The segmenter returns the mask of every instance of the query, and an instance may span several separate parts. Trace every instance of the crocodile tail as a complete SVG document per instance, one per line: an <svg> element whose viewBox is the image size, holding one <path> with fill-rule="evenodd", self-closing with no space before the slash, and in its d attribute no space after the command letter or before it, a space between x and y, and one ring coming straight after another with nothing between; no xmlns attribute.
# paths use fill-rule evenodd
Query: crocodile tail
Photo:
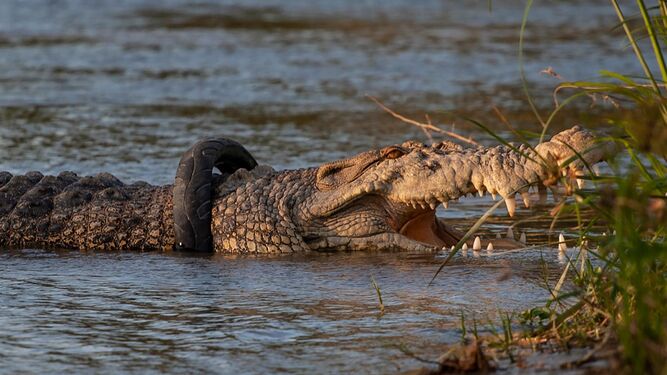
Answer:
<svg viewBox="0 0 667 375"><path fill-rule="evenodd" d="M214 166L224 174L228 175L241 168L250 170L256 167L257 163L250 153L239 143L227 138L205 138L196 143L182 155L177 171L173 191L173 209L175 236L174 250L193 250L203 252L209 252L213 250L212 244L211 223L212 194L213 190L212 183L213 177L212 170Z"/></svg>
<svg viewBox="0 0 667 375"><path fill-rule="evenodd" d="M39 196L35 193L41 188L34 189L43 177L42 173L36 172L30 172L25 175L15 176L7 172L0 172L0 245L4 246L12 244L12 240L11 236L12 232L12 216L17 216L21 218L29 218L34 222L34 218L38 218L43 211L50 211L53 205L52 200L53 193L43 196Z"/></svg>
<svg viewBox="0 0 667 375"><path fill-rule="evenodd" d="M56 176L45 176L38 172L29 172L24 175L12 175L7 172L0 172L0 246L22 246L33 245L62 244L61 237L63 227L67 226L73 212L89 203L97 195L109 196L118 187L124 185L111 174L103 173L93 177L79 177L71 172L63 172Z"/></svg>

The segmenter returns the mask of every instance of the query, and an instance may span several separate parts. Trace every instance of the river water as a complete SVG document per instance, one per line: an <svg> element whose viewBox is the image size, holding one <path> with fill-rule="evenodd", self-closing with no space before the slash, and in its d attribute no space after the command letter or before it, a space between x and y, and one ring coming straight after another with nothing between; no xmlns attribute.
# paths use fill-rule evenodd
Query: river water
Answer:
<svg viewBox="0 0 667 375"><path fill-rule="evenodd" d="M374 95L395 109L422 119L429 112L433 121L488 143L489 138L460 122L452 123L445 111L456 109L486 117L492 105L500 106L521 128L536 129L521 95L517 54L520 22L524 4L518 1L479 1L325 1L62 0L3 0L0 4L0 169L20 173L35 169L49 174L69 169L84 175L108 170L126 181L143 180L157 184L171 183L180 153L200 136L225 135L243 142L259 161L280 168L304 167L409 138L425 139L422 133L389 117L364 96ZM114 253L109 254L31 249L0 251L0 373L206 372L388 373L421 365L406 352L435 358L444 344L458 340L461 313L484 321L495 319L499 311L518 312L548 298L540 280L556 278L561 268L552 249L545 248L501 256L456 258L429 287L428 283L442 259L432 254L319 254L284 257L191 257L172 254ZM525 73L540 103L548 103L556 79L539 72L550 66L566 79L592 79L601 68L633 73L637 69L613 27L616 21L607 1L537 1L532 11L525 44ZM439 213L462 227L489 208L490 199L464 200ZM386 311L380 312L371 276L381 288ZM531 241L548 224L524 226ZM526 219L537 213L521 209L520 218ZM494 223L485 230L505 231Z"/></svg>

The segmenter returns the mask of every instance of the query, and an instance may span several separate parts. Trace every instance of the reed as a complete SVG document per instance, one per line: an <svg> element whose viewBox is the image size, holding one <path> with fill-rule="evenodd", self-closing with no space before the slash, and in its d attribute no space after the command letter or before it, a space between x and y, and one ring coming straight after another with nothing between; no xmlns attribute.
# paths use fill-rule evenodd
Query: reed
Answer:
<svg viewBox="0 0 667 375"><path fill-rule="evenodd" d="M603 95L622 105L638 109L646 115L641 121L631 118L610 121L617 134L610 138L620 145L629 157L610 161L610 172L603 176L589 175L588 179L594 184L592 190L575 192L576 199L569 204L572 209L591 208L598 222L606 223L605 236L600 233L591 233L583 222L579 223L580 233L579 246L585 249L576 260L580 267L567 267L574 287L569 293L555 296L547 306L553 319L547 323L559 336L608 342L610 337L618 342L625 369L634 373L667 373L667 246L665 239L667 232L667 101L665 97L667 70L662 51L666 35L667 5L665 0L660 0L648 7L643 0L637 0L635 7L622 8L616 0L610 0L643 74L640 78L603 70L601 82L570 82L561 84L556 90L571 89L575 94ZM643 21L637 30L630 30L630 17ZM568 307L558 311L556 301ZM637 40L638 31L647 39ZM595 245L595 249L586 249L586 244ZM625 12L637 13L628 18Z"/></svg>
<svg viewBox="0 0 667 375"><path fill-rule="evenodd" d="M546 306L523 313L523 323L538 324L539 328L531 330L527 335L546 335L557 339L567 346L577 343L585 345L595 342L608 346L615 342L625 370L634 373L667 373L667 218L667 101L664 94L667 70L661 46L667 42L667 3L661 0L649 6L642 0L637 0L634 7L622 8L616 0L610 0L632 51L644 75L637 77L602 70L600 81L564 82L557 87L555 93L571 92L563 105L593 96L602 96L614 102L609 110L622 106L640 110L645 115L642 119L624 118L609 121L616 135L608 138L619 144L626 156L609 161L609 173L600 176L591 171L585 178L593 184L592 189L574 191L575 198L563 207L576 213L587 208L595 214L592 220L605 225L603 231L592 232L589 225L580 218L578 247L582 249L575 259L571 259L561 279L569 278L571 286L567 292L555 291ZM563 106L557 105L546 123L540 120L545 132L552 119ZM641 21L640 30L630 28L630 18ZM645 35L644 39L637 40L637 35ZM592 350L586 359L595 356ZM626 12L636 13L627 17Z"/></svg>
<svg viewBox="0 0 667 375"><path fill-rule="evenodd" d="M385 310L385 307L383 302L381 289L375 280L373 276L371 276L371 283L376 293L378 300L378 305L380 312L380 314L384 314Z"/></svg>
<svg viewBox="0 0 667 375"><path fill-rule="evenodd" d="M524 92L541 128L540 142L564 107L601 97L608 110L631 109L628 113L643 113L641 117L614 116L607 121L613 134L604 140L615 142L621 151L616 158L608 161L609 170L601 176L587 165L587 175L581 177L589 183L587 190L573 186L573 198L561 203L553 220L557 222L560 212L574 212L578 221L577 255L569 260L556 286L546 284L551 297L544 305L527 310L515 317L501 313L502 330L487 343L489 347L498 346L512 359L512 346L526 341L555 343L564 349L579 345L591 347L589 353L572 364L579 365L594 358L602 348L614 350L623 370L634 373L667 374L667 208L667 69L662 48L667 42L667 0L658 0L652 5L639 0L632 6L626 2L623 9L616 0L610 1L629 44L628 52L634 55L642 72L642 76L632 76L603 70L599 81L562 82L554 91L555 107L548 115L542 116L534 105L523 72L523 53L518 54ZM471 229L462 241L479 228L498 205L494 205ZM521 28L520 50L532 2L528 0ZM505 144L492 128L473 120L467 119ZM593 212L591 217L582 218L581 211ZM522 333L512 332L515 326L523 327ZM462 332L465 337L465 321L462 316ZM443 264L447 263L457 251L453 251ZM564 100L557 100L562 94L568 94Z"/></svg>

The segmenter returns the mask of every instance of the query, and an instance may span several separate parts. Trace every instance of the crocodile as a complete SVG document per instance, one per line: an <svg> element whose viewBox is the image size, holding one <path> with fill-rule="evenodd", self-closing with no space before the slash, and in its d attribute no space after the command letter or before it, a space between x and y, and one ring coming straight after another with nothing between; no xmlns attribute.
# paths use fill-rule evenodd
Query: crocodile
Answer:
<svg viewBox="0 0 667 375"><path fill-rule="evenodd" d="M173 185L156 186L143 182L125 184L109 173L81 177L71 172L45 176L37 171L15 176L7 172L0 172L0 247L63 248L85 250L164 250L183 249L241 254L347 250L387 250L434 251L456 244L464 234L435 215L437 207L471 194L501 196L505 201L509 215L513 216L517 208L515 195L519 193L526 207L531 204L530 187L537 186L541 196L561 181L576 181L584 167L606 159L612 148L589 131L576 125L533 147L508 144L491 147L468 148L446 141L431 145L408 141L310 168L277 171L267 165L260 165L240 143L224 138L208 138L197 143L183 154ZM519 246L518 242L508 239L493 239L496 248Z"/></svg>

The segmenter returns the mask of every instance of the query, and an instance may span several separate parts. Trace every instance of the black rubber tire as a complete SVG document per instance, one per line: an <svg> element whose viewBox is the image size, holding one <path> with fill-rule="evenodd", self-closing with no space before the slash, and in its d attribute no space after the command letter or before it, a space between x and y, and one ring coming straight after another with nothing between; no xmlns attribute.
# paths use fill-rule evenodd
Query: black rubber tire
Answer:
<svg viewBox="0 0 667 375"><path fill-rule="evenodd" d="M250 153L239 143L231 139L218 137L202 139L196 143L182 155L177 171L173 191L173 213L175 233L175 239L174 250L181 250L203 252L213 252L211 226L212 191L213 167L215 167L224 174L230 174L241 168L250 170L256 167L257 163Z"/></svg>

